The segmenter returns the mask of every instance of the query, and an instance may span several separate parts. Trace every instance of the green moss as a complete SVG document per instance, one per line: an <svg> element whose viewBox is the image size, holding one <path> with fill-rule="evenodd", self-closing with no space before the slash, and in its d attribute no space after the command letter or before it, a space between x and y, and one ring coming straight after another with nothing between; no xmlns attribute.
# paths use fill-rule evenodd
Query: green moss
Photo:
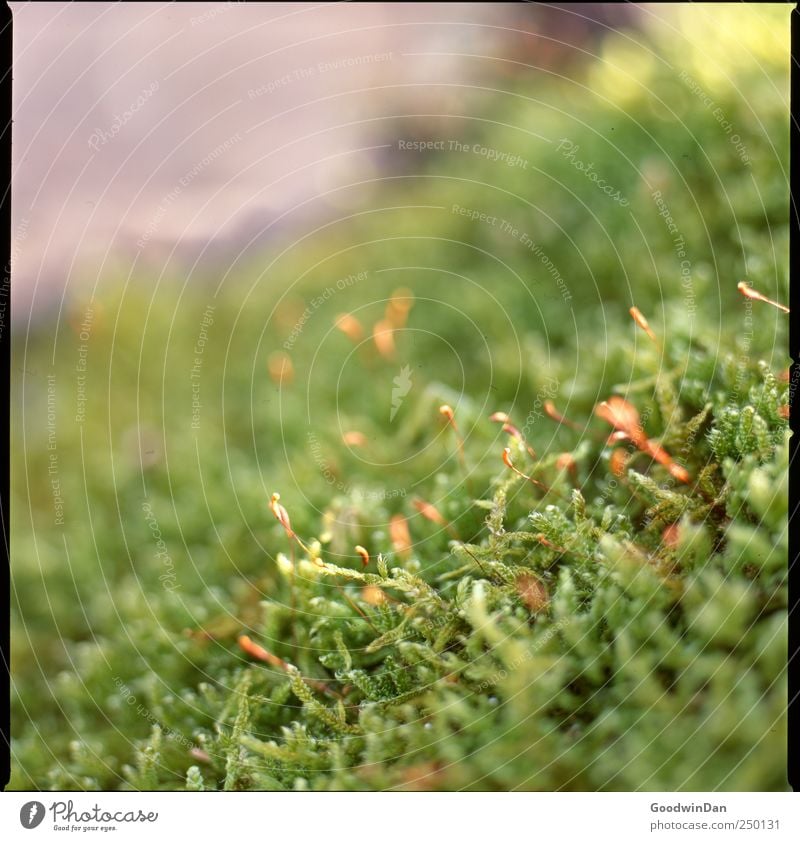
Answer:
<svg viewBox="0 0 800 841"><path fill-rule="evenodd" d="M107 285L98 295L89 347L85 422L74 422L77 337L61 326L55 355L47 330L26 341L24 373L16 369L15 435L28 443L15 452L12 538L14 589L14 788L297 789L784 789L788 442L785 315L736 292L743 276L767 295L785 301L788 288L787 69L775 56L752 68L731 50L731 85L705 81L752 155L746 168L710 110L686 106L687 90L663 64L647 62L647 90L620 86L614 99L599 64L585 89L556 79L526 98L526 83L492 103L494 121L465 126L464 139L525 157L525 175L487 160L446 156L431 158L424 178L387 180L385 206L417 205L334 222L313 239L247 271L239 288L181 290L143 275L135 288ZM337 313L354 311L371 326L398 285L412 289L416 300L393 361L358 352L331 326ZM594 405L617 393L637 408L645 431L689 472L687 484L626 440L624 470L613 470L610 425L594 414ZM314 295L357 270L368 275L313 309L290 348L295 382L278 385L266 375L269 354L281 348ZM546 126L554 142L566 136L631 203L621 208L532 130ZM65 522L54 525L45 407L48 374L54 375L58 465ZM192 429L192 368L203 313L215 306L202 363L200 424ZM449 211L452 204L485 210L537 240L538 254L516 236ZM277 490L307 551L290 539L267 506ZM487 418L498 409L510 413L536 457ZM413 385L390 421L392 382L407 364ZM682 238L683 259L652 195L656 183ZM407 552L392 539L389 522L400 513L415 543ZM626 312L634 303L648 316L658 344L636 329ZM272 655L268 663L246 655L236 642L243 632ZM452 404L465 452L438 413L444 402ZM421 516L415 498L435 505L448 527ZM556 423L543 410L548 399L578 427ZM341 444L348 429L365 434L364 450ZM509 471L500 458L507 445L515 466L539 485ZM691 261L691 284L681 281L682 259ZM364 569L355 545L367 548L371 563ZM684 123L662 117L679 109Z"/></svg>

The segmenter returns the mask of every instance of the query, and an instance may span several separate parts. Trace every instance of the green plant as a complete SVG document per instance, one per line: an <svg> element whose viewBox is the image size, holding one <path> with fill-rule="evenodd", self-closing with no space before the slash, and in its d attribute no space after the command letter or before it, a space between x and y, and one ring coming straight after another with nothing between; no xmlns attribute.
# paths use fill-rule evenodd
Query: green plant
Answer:
<svg viewBox="0 0 800 841"><path fill-rule="evenodd" d="M92 314L88 344L64 325L18 340L15 372L13 549L14 788L95 789L784 789L788 416L786 316L736 290L743 278L772 299L788 299L787 71L754 11L737 34L762 64L723 56L715 63L654 40L657 54L686 70L735 126L751 157L747 167L711 108L685 106L692 87L650 52L616 38L584 81L553 79L532 98L527 76L458 134L464 142L519 155L530 163L524 174L484 157L443 155L429 157L415 178L386 178L385 209L330 223L314 236L242 271L242 285L221 290L140 276L135 286L107 284L91 302L72 302L77 324ZM393 299L414 302L392 348L369 338ZM630 204L615 202L574 165L590 161ZM364 354L335 323L342 312L358 320L369 350ZM76 420L76 363L87 344L83 420ZM298 542L268 506L277 490ZM506 227L452 212L453 205L488 213ZM628 317L633 305L646 315L655 342ZM55 523L52 477L58 478L64 522ZM572 159L553 149L564 136L578 149ZM51 410L56 448L47 450ZM619 74L633 60L639 74Z"/></svg>

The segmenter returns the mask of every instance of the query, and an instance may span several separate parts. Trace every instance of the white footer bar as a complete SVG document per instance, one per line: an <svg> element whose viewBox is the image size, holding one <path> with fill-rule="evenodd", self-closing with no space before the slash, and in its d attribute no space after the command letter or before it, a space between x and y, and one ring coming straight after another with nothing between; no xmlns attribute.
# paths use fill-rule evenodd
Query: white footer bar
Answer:
<svg viewBox="0 0 800 841"><path fill-rule="evenodd" d="M0 794L0 835L5 839L80 836L123 838L168 838L180 841L225 841L256 831L259 838L293 841L352 841L368 837L382 841L485 841L553 839L611 839L621 841L646 839L735 838L746 840L800 838L800 796L789 793L656 794L650 793L182 793L74 793L8 792Z"/></svg>

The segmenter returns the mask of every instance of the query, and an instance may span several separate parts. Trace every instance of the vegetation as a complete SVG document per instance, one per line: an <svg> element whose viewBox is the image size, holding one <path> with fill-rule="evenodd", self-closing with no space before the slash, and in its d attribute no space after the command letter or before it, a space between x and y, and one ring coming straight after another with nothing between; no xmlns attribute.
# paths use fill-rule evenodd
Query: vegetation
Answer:
<svg viewBox="0 0 800 841"><path fill-rule="evenodd" d="M233 266L228 275L109 283L56 326L16 340L12 529L15 789L402 789L733 790L785 788L787 496L789 378L786 313L740 292L739 282L779 302L788 301L788 8L717 8L708 40L695 15L681 37L657 30L636 46L623 33L605 41L603 60L575 70L570 79L525 71L476 96L466 117L402 118L374 130L396 147L378 191L357 185L336 194L339 217L286 247ZM447 139L444 150L397 149L398 139Z"/></svg>

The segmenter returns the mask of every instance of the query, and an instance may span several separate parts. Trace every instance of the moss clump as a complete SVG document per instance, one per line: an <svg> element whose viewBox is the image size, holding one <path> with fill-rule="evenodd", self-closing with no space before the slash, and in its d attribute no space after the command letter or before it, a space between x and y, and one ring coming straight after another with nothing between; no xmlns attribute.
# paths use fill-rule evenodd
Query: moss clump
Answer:
<svg viewBox="0 0 800 841"><path fill-rule="evenodd" d="M488 495L448 509L454 529L465 535L423 562L416 554L402 561L387 534L373 533L369 544L376 556L366 569L329 562L317 543L308 557L278 562L295 596L263 602L253 630L270 649L270 663L242 667L229 695L219 695L220 733L198 732L208 758L203 777L230 788L386 789L623 789L782 788L785 782L786 477L788 450L786 424L776 410L785 403L786 389L759 364L746 374L755 382L775 382L765 432L775 443L740 461L714 462L717 443L733 446L739 433L728 424L730 408L718 399L719 412L702 410L706 430L686 461L693 480L674 488L662 466L633 468L617 480L612 503L596 493L610 475L600 468L607 451L603 440L581 451L580 467L598 473L588 500L566 471L540 466L536 474L551 487L546 493L508 471L491 481ZM275 666L275 650L297 664ZM447 485L459 486L456 464Z"/></svg>

